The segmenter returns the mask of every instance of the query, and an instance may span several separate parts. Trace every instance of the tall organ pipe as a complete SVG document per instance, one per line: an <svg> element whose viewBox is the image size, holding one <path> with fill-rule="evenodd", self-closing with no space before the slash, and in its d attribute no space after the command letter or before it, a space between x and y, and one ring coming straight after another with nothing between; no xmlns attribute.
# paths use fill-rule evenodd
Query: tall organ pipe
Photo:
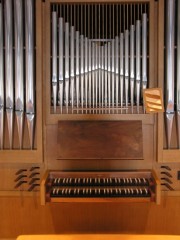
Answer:
<svg viewBox="0 0 180 240"><path fill-rule="evenodd" d="M88 99L88 40L86 36L85 39L85 69L84 67L85 75L85 106L87 109Z"/></svg>
<svg viewBox="0 0 180 240"><path fill-rule="evenodd" d="M4 39L3 32L3 10L1 2L0 5L0 149L3 149L4 139L3 141L4 135L4 62L3 45L3 37Z"/></svg>
<svg viewBox="0 0 180 240"><path fill-rule="evenodd" d="M101 74L102 76L101 71L102 71L101 68L101 48L102 47L98 46L98 80L97 78L98 82L98 89L99 101L98 99L99 103L99 107L101 107L101 93L102 95L101 88Z"/></svg>
<svg viewBox="0 0 180 240"><path fill-rule="evenodd" d="M108 66L108 91L107 89L108 93L108 95L107 93L108 97L108 106L110 109L111 103L111 45L109 41L108 44L108 64L107 62Z"/></svg>
<svg viewBox="0 0 180 240"><path fill-rule="evenodd" d="M66 107L66 111L68 111L69 97L69 24L67 21L65 24L65 97Z"/></svg>
<svg viewBox="0 0 180 240"><path fill-rule="evenodd" d="M88 47L89 55L88 62L89 60L88 64L88 68L89 72L88 77L88 87L89 85L88 89L89 89L88 93L89 107L91 107L91 99L92 97L91 98L92 93L91 95L92 89L92 78L91 80L92 74L92 70L91 61L92 63L91 56L92 56L91 53L92 55L91 50L92 52L91 42L92 41L88 40Z"/></svg>
<svg viewBox="0 0 180 240"><path fill-rule="evenodd" d="M127 30L125 30L125 106L128 107L128 99L129 95L128 97L129 89L129 31Z"/></svg>
<svg viewBox="0 0 180 240"><path fill-rule="evenodd" d="M143 89L146 89L147 87L147 14L145 13L143 14L142 15L142 85Z"/></svg>
<svg viewBox="0 0 180 240"><path fill-rule="evenodd" d="M12 0L6 0L5 3L5 77L6 105L7 122L8 126L9 139L9 143L10 149L12 149L13 139L13 118L14 100L14 95L13 91L14 87L13 78L13 50L12 46L13 42L12 35Z"/></svg>
<svg viewBox="0 0 180 240"><path fill-rule="evenodd" d="M105 78L104 73L104 46L101 46L101 71L100 69L101 73L101 103L103 109L104 103L104 76Z"/></svg>
<svg viewBox="0 0 180 240"><path fill-rule="evenodd" d="M135 73L134 68L134 53L135 41L134 37L135 29L134 25L131 25L130 30L130 99L132 111L133 111L134 101L134 84L135 76L134 71Z"/></svg>
<svg viewBox="0 0 180 240"><path fill-rule="evenodd" d="M19 142L20 150L22 147L22 140L23 130L24 110L24 77L23 54L23 23L22 10L23 12L22 4L22 0L15 0L15 50L15 107L17 123L18 130Z"/></svg>
<svg viewBox="0 0 180 240"><path fill-rule="evenodd" d="M107 79L108 75L107 77L108 63L107 62L108 58L107 60L108 52L107 53L108 49L107 47L108 47L106 42L105 47L105 77L104 75L105 79L104 94L105 92L104 96L105 94L104 98L105 96L105 109L107 106Z"/></svg>
<svg viewBox="0 0 180 240"><path fill-rule="evenodd" d="M174 115L174 36L175 8L175 4L174 0L167 0L166 15L167 22L166 37L166 122L167 138L167 142L168 148L170 148L172 129L172 127Z"/></svg>
<svg viewBox="0 0 180 240"><path fill-rule="evenodd" d="M178 1L178 9L177 14L178 12L177 21L177 120L178 136L178 147L180 150L180 1Z"/></svg>
<svg viewBox="0 0 180 240"><path fill-rule="evenodd" d="M124 35L122 32L120 35L120 105L122 109L123 105L123 103L124 93L123 95L124 89L124 62L123 58L124 50Z"/></svg>
<svg viewBox="0 0 180 240"><path fill-rule="evenodd" d="M57 96L57 14L54 10L52 13L52 83L53 99L54 113L56 112ZM27 1L29 0L25 0Z"/></svg>
<svg viewBox="0 0 180 240"><path fill-rule="evenodd" d="M140 26L140 20L137 20L136 23L136 98L137 110L139 114L140 97L140 83L141 79L140 72L140 41L141 37Z"/></svg>
<svg viewBox="0 0 180 240"><path fill-rule="evenodd" d="M112 47L111 45L112 49L112 53L111 51L112 55L112 60L111 58L112 63L111 67L112 75L112 106L114 109L114 91L115 87L114 82L115 78L114 80L115 70L115 63L114 59L115 53L114 54L115 48L115 41L116 40L112 39Z"/></svg>
<svg viewBox="0 0 180 240"><path fill-rule="evenodd" d="M81 107L83 108L84 92L84 36L82 35L80 35L80 39L81 43L80 52L81 59L80 60L80 68L81 80L80 78L81 82Z"/></svg>
<svg viewBox="0 0 180 240"><path fill-rule="evenodd" d="M96 42L95 45L95 105L97 109L98 103L98 46Z"/></svg>
<svg viewBox="0 0 180 240"><path fill-rule="evenodd" d="M74 105L74 74L75 76L74 71L74 37L75 33L74 26L71 26L71 31L70 29L71 33L71 39L70 48L71 54L70 52L71 56L70 69L71 85L71 105L73 109Z"/></svg>
<svg viewBox="0 0 180 240"><path fill-rule="evenodd" d="M115 76L116 82L115 80L116 84L116 94L115 98L116 102L116 107L118 107L119 97L119 39L117 35L115 38Z"/></svg>
<svg viewBox="0 0 180 240"><path fill-rule="evenodd" d="M33 4L33 0L26 0L25 4L26 6L25 10L26 14L25 14L26 34L26 114L28 127L30 144L31 150L33 147L34 137L34 133L35 113L35 99L34 94L35 90L34 85L35 81L34 76L34 23Z"/></svg>
<svg viewBox="0 0 180 240"><path fill-rule="evenodd" d="M77 102L76 104L78 109L79 105L79 31L76 31L76 98L77 100L76 99Z"/></svg>
<svg viewBox="0 0 180 240"><path fill-rule="evenodd" d="M63 18L59 18L59 94L60 106L60 110L62 114L63 100L63 86L64 76L64 72L63 67L64 69L63 58L63 42L64 44L63 39L64 39L63 34L63 22L64 22Z"/></svg>

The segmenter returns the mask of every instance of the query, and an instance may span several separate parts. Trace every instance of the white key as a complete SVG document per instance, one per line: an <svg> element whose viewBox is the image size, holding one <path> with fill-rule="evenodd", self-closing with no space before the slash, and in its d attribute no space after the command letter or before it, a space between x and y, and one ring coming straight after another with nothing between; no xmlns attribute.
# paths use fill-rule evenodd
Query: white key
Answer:
<svg viewBox="0 0 180 240"><path fill-rule="evenodd" d="M147 196L148 192L148 191L145 187L145 189L144 189Z"/></svg>

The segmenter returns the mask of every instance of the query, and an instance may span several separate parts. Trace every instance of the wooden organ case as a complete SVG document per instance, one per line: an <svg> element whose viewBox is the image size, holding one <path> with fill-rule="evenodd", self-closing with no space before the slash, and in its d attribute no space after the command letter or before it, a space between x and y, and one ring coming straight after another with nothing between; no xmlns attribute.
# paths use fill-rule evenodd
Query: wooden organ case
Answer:
<svg viewBox="0 0 180 240"><path fill-rule="evenodd" d="M46 201L54 202L95 201L153 201L160 202L160 184L153 170L153 163L156 159L156 115L146 114L142 99L142 89L156 86L154 79L154 50L155 46L154 37L154 2L125 2L117 1L112 4L107 2L98 3L58 2L49 1L46 6L47 27L46 32L46 105L50 107L46 109L46 154L49 170L41 182L41 196L43 205ZM50 170L60 170L55 172Z"/></svg>
<svg viewBox="0 0 180 240"><path fill-rule="evenodd" d="M35 21L31 23L34 27L33 32L28 32L34 41L28 43L24 24L23 28L24 39L22 44L23 54L22 58L24 73L23 87L25 91L22 97L25 101L23 111L15 106L19 96L10 94L10 98L14 99L14 105L8 107L6 97L10 86L6 76L8 72L7 56L11 58L13 66L11 70L14 74L12 81L14 92L17 86L15 74L18 70L16 50L17 46L15 34L12 30L13 39L12 46L7 44L7 38L11 39L6 30L8 22L5 3L0 0L0 15L2 19L0 29L1 38L0 47L0 80L5 84L0 86L0 142L1 146L0 155L0 178L8 180L0 182L0 194L4 196L17 196L22 192L27 196L31 196L35 192L40 193L42 205L47 202L106 201L126 202L130 201L145 202L149 201L160 203L160 195L171 196L180 196L180 188L179 184L180 174L179 170L180 162L178 115L178 102L174 99L174 108L171 112L167 111L167 66L172 65L167 60L167 55L173 56L174 64L174 93L178 89L177 76L179 50L179 36L175 29L173 43L174 55L168 49L168 44L172 37L168 30L168 3L172 1L175 5L174 20L173 26L180 25L178 21L178 1L150 0L139 0L93 1L85 2L79 1L37 0L33 2L33 12L26 10ZM146 113L143 102L143 89L159 87L163 90L166 113ZM34 83L32 100L25 96L27 91L26 80ZM33 72L33 80L25 77L29 60L34 67ZM170 112L176 115L171 122L171 129L167 131L166 118ZM19 120L17 112L24 114L23 121L23 135L19 127ZM16 22L16 12L15 1L12 1L13 16L10 23ZM33 111L26 111L34 99ZM33 52L33 61L27 58ZM33 125L30 117L36 117ZM22 19L28 21L23 13ZM28 54L29 46L32 52ZM21 7L26 8L25 2Z"/></svg>

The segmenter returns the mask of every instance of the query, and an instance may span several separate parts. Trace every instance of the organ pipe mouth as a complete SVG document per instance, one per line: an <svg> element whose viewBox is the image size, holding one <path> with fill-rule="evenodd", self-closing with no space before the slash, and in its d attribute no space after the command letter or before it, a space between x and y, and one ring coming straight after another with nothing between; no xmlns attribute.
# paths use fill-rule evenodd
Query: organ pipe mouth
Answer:
<svg viewBox="0 0 180 240"><path fill-rule="evenodd" d="M105 108L107 107L119 109L124 107L128 109L129 105L133 108L135 104L138 108L143 105L141 85L148 88L149 72L149 40L149 3L132 3L126 4L122 3L114 4L105 3L69 4L64 3L60 4L51 4L51 88L52 96L51 98L52 112L57 114L57 106L60 105L60 113L63 113L63 107L65 107L67 112L69 107L75 111L80 108L85 109Z"/></svg>

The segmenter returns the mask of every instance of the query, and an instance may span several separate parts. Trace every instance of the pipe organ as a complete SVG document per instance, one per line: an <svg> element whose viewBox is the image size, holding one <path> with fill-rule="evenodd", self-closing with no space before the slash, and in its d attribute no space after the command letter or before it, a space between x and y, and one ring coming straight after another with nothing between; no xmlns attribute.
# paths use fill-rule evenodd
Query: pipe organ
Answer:
<svg viewBox="0 0 180 240"><path fill-rule="evenodd" d="M5 167L0 170L8 181L4 184L0 180L0 190L5 194L23 191L28 195L31 191L40 192L43 204L47 202L100 201L139 201L146 201L160 202L160 193L174 194L179 196L179 167L180 163L179 138L179 86L180 38L179 1L175 0L109 1L94 2L49 0L5 0L0 2L0 159L0 163ZM161 90L164 102L165 113L160 112L148 113L146 107L150 106L153 110L158 109L161 101L160 96L155 93L158 88ZM149 90L146 96L147 103L144 102L143 94L145 90ZM33 175L30 169L39 169Z"/></svg>

